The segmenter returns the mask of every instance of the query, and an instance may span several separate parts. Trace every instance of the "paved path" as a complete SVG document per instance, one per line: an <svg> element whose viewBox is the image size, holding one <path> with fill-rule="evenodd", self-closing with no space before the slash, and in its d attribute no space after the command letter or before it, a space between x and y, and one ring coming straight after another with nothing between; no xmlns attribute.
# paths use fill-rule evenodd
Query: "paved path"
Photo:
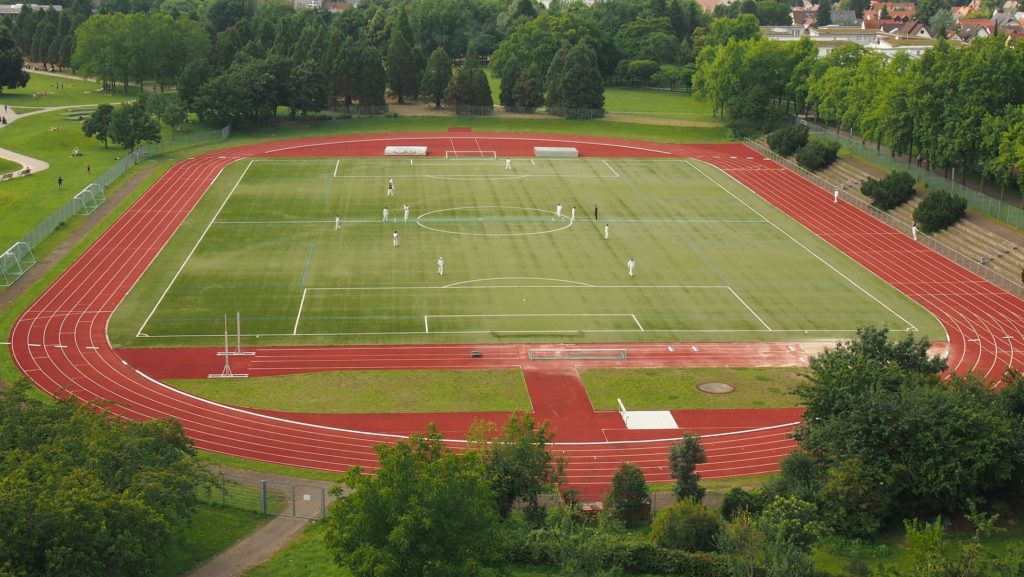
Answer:
<svg viewBox="0 0 1024 577"><path fill-rule="evenodd" d="M298 535L308 524L309 520L290 517L276 517L234 546L222 552L209 562L191 573L189 577L232 577L240 575L249 569L266 561Z"/></svg>
<svg viewBox="0 0 1024 577"><path fill-rule="evenodd" d="M27 156L0 147L0 158L12 161L21 164L23 168L30 168L33 174L43 171L49 168L49 164L42 160ZM43 107L26 113L18 114L13 108L7 107L3 115L7 121L6 125L0 124L0 131L15 122L20 118L42 113L69 108L75 108L78 106L56 106L54 107Z"/></svg>

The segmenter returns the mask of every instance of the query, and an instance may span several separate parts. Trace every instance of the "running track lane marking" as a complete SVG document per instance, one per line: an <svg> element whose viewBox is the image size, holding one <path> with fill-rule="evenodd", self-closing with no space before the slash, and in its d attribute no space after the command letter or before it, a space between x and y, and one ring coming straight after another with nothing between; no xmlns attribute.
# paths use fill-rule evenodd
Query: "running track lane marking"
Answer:
<svg viewBox="0 0 1024 577"><path fill-rule="evenodd" d="M720 183L712 178L689 160L684 161L721 189L759 216L781 233L848 282L906 324L912 330L916 332L917 328L913 324L836 268L830 263L818 255L808 247L793 237L772 221L766 218L754 208L727 189ZM742 187L747 188L724 169L719 169L722 173Z"/></svg>
<svg viewBox="0 0 1024 577"><path fill-rule="evenodd" d="M293 330L293 335L298 335L297 331L301 317L302 312L307 293L309 289L304 288L302 296L296 318L295 324Z"/></svg>
<svg viewBox="0 0 1024 577"><path fill-rule="evenodd" d="M136 337L141 337L143 330L150 320L175 282L214 223L222 210L240 184L245 175L255 160L250 160L234 185L227 195L211 220L171 280L138 330Z"/></svg>
<svg viewBox="0 0 1024 577"><path fill-rule="evenodd" d="M745 308L754 315L757 319L768 331L772 331L771 327L743 300L735 291L731 286L726 287Z"/></svg>

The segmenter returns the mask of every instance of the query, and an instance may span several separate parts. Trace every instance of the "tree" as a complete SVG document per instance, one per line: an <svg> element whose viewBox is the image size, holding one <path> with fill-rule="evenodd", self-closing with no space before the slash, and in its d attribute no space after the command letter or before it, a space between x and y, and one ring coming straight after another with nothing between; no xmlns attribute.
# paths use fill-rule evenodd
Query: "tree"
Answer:
<svg viewBox="0 0 1024 577"><path fill-rule="evenodd" d="M821 27L827 26L832 24L832 20L831 13L832 9L831 0L820 0L817 10L816 17L816 26Z"/></svg>
<svg viewBox="0 0 1024 577"><path fill-rule="evenodd" d="M103 142L105 148L107 148L111 119L114 109L113 105L107 104L100 104L93 112L90 117L84 120L82 126L83 134L87 137L94 137Z"/></svg>
<svg viewBox="0 0 1024 577"><path fill-rule="evenodd" d="M420 72L416 65L409 42L399 30L394 30L388 43L387 58L387 66L388 84L395 95L399 104L404 103L405 96L416 96L420 88Z"/></svg>
<svg viewBox="0 0 1024 577"><path fill-rule="evenodd" d="M428 59L427 65L423 75L422 85L419 93L427 95L434 101L435 107L439 109L452 75L451 62L450 58L442 47L438 47L433 51Z"/></svg>
<svg viewBox="0 0 1024 577"><path fill-rule="evenodd" d="M522 73L522 67L518 59L514 55L505 62L505 65L500 72L500 80L499 103L503 106L510 108L518 106L514 98L514 93L516 85Z"/></svg>
<svg viewBox="0 0 1024 577"><path fill-rule="evenodd" d="M485 71L478 65L478 56L472 48L467 53L462 66L452 77L446 92L446 100L456 106L457 113L468 112L473 112L482 108L488 110L493 109L493 98Z"/></svg>
<svg viewBox="0 0 1024 577"><path fill-rule="evenodd" d="M523 110L531 112L544 104L543 79L542 75L538 67L534 64L530 64L530 66L520 72L514 87L512 97L512 101Z"/></svg>
<svg viewBox="0 0 1024 577"><path fill-rule="evenodd" d="M541 494L554 491L562 479L564 463L561 458L555 459L549 449L554 434L548 430L548 422L538 424L530 414L512 414L498 437L493 430L493 424L476 426L474 434L481 450L486 476L496 497L498 515L507 518L516 503L524 503L532 510L539 510L538 498Z"/></svg>
<svg viewBox="0 0 1024 577"><path fill-rule="evenodd" d="M756 524L765 538L765 564L780 575L796 577L813 575L813 564L809 556L811 545L827 531L819 520L815 504L795 498L779 496L767 506L758 518Z"/></svg>
<svg viewBox="0 0 1024 577"><path fill-rule="evenodd" d="M569 47L563 47L555 53L547 68L545 86L545 103L549 113L553 114L560 113L561 104L563 99L562 91L562 79L564 75L566 60L569 51Z"/></svg>
<svg viewBox="0 0 1024 577"><path fill-rule="evenodd" d="M146 112L142 104L137 102L124 104L117 108L111 113L108 131L110 140L120 145L124 148L134 151L136 146L142 142L160 142L161 138L159 121L152 115Z"/></svg>
<svg viewBox="0 0 1024 577"><path fill-rule="evenodd" d="M565 55L564 71L558 81L560 100L556 102L566 118L590 118L604 115L604 87L598 67L596 53L582 40Z"/></svg>
<svg viewBox="0 0 1024 577"><path fill-rule="evenodd" d="M611 489L605 503L615 517L628 526L637 526L650 518L651 504L650 494L643 473L637 466L630 463L623 463L613 476Z"/></svg>
<svg viewBox="0 0 1024 577"><path fill-rule="evenodd" d="M71 399L47 403L28 396L28 384L22 383L0 393L0 510L4 521L0 525L0 566L11 575L63 575L123 577L152 574L171 540L171 525L189 521L195 509L198 491L211 477L195 460L195 451L179 423L166 421L130 422L108 414L98 414Z"/></svg>
<svg viewBox="0 0 1024 577"><path fill-rule="evenodd" d="M21 53L10 30L4 23L0 21L0 95L4 88L15 89L27 85L29 74L23 71L24 64Z"/></svg>
<svg viewBox="0 0 1024 577"><path fill-rule="evenodd" d="M689 432L684 437L682 442L673 444L670 449L669 456L670 475L676 482L672 491L679 500L691 499L699 503L704 497L705 489L699 485L700 476L696 471L697 465L707 462L707 458L698 436Z"/></svg>
<svg viewBox="0 0 1024 577"><path fill-rule="evenodd" d="M345 496L338 487L332 491L339 498L330 506L325 521L327 525L326 542L338 565L348 567L356 577L394 577L436 575L474 575L499 558L498 516L481 456L475 452L456 454L442 444L441 435L431 426L425 436L413 435L409 440L375 447L381 464L374 476L364 476L359 468L351 469L343 480L353 491Z"/></svg>

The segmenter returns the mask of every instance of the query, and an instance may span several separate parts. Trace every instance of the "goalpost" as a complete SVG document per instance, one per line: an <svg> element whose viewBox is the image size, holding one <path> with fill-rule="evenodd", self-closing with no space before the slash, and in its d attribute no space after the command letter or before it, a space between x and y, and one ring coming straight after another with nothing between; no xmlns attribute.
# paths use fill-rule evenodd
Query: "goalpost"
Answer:
<svg viewBox="0 0 1024 577"><path fill-rule="evenodd" d="M36 260L29 246L26 242L17 242L10 248L0 255L0 285L5 287L10 286L31 267L36 264Z"/></svg>
<svg viewBox="0 0 1024 577"><path fill-rule="evenodd" d="M74 196L76 208L76 214L82 215L86 215L90 214L106 201L102 188L99 184L93 183Z"/></svg>
<svg viewBox="0 0 1024 577"><path fill-rule="evenodd" d="M456 159L478 159L493 160L497 159L496 151L472 150L463 151L457 150L445 150L445 160Z"/></svg>

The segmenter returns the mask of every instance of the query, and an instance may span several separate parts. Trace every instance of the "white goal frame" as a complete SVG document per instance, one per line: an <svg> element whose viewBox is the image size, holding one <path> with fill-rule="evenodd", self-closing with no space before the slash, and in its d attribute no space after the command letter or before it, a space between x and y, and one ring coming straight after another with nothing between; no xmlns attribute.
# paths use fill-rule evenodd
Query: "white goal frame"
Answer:
<svg viewBox="0 0 1024 577"><path fill-rule="evenodd" d="M30 246L26 242L20 241L14 244L6 251L0 254L0 286L9 287L29 269L36 264L36 260Z"/></svg>
<svg viewBox="0 0 1024 577"><path fill-rule="evenodd" d="M445 150L445 160L458 159L472 159L493 160L497 159L496 151L490 150Z"/></svg>

